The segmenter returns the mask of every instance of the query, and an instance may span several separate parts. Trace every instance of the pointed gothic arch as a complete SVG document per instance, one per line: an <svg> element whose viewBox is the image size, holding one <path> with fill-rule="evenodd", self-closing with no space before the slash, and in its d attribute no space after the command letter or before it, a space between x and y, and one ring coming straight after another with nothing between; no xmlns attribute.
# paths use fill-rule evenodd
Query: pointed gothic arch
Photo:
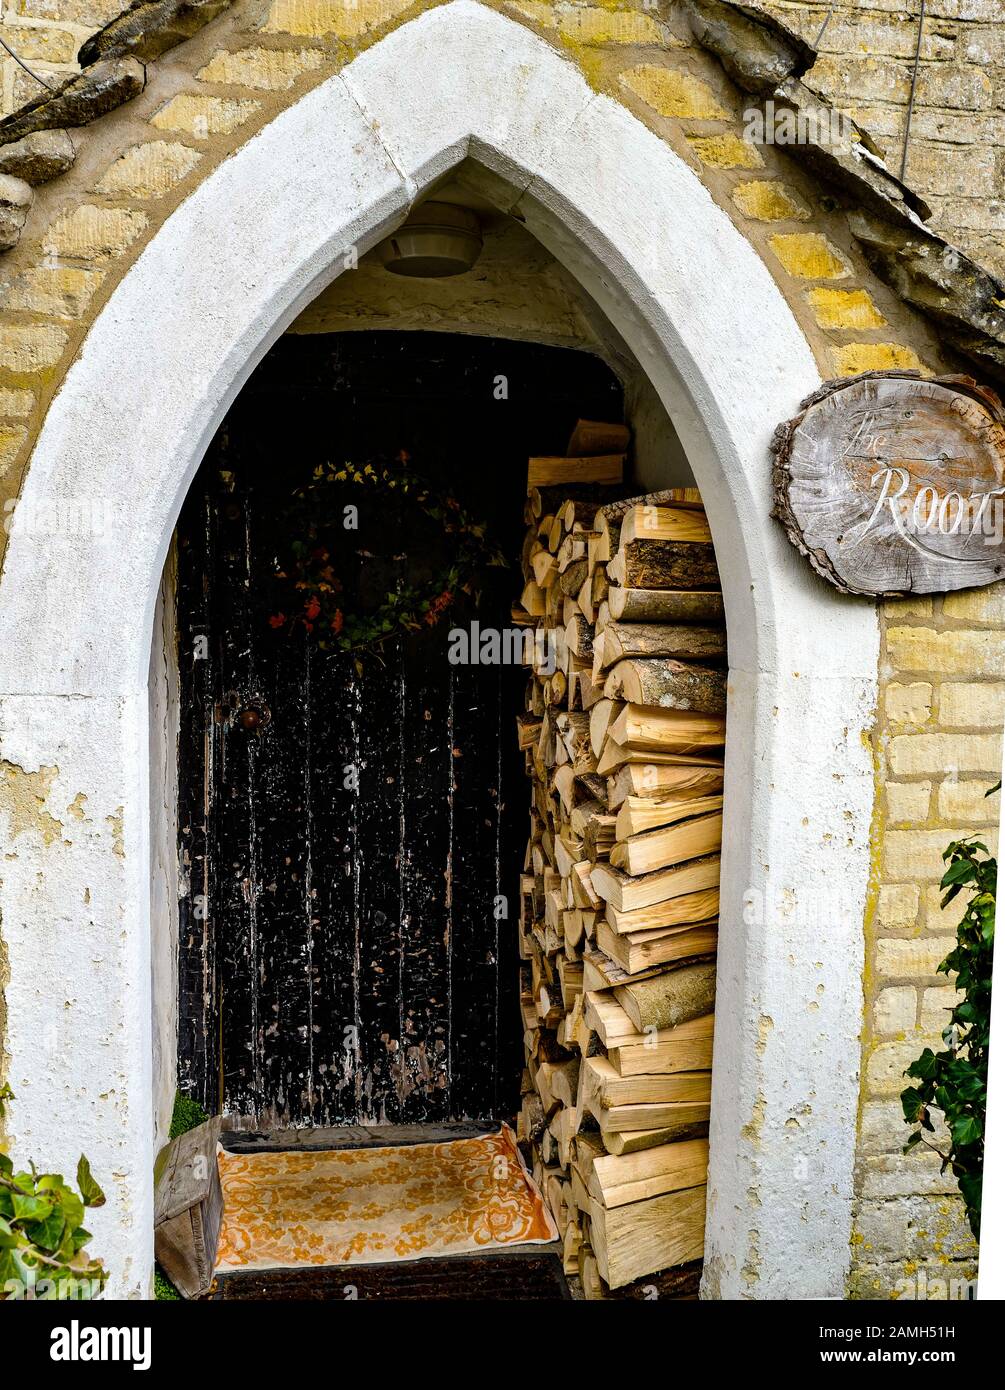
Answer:
<svg viewBox="0 0 1005 1390"><path fill-rule="evenodd" d="M399 28L285 111L207 177L157 232L101 311L53 403L33 453L0 582L0 729L6 763L44 780L51 804L84 807L83 819L47 822L1 877L0 908L9 961L6 1037L18 1144L70 1164L82 1148L107 1181L110 1202L93 1223L117 1295L145 1295L152 1267L152 1155L149 926L151 838L149 656L157 593L173 525L207 443L257 362L299 311L341 270L346 250L367 251L441 177L464 160L476 161L495 202L515 215L575 274L636 355L672 417L706 502L722 570L730 646L729 736L705 1286L706 1297L841 1297L848 1262L861 1012L861 976L873 771L865 737L875 703L878 628L873 607L842 600L813 577L770 519L769 434L820 381L808 344L766 267L684 162L619 104L591 89L577 69L527 30L470 0L453 0ZM98 501L103 525L51 535L43 518Z"/></svg>

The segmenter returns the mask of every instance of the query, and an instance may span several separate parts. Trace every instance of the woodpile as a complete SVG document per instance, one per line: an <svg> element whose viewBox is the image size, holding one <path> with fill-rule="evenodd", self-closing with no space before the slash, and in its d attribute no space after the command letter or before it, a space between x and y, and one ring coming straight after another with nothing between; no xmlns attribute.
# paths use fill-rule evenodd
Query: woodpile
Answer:
<svg viewBox="0 0 1005 1390"><path fill-rule="evenodd" d="M517 732L531 782L530 834L521 884L522 1009L526 1058L519 1134L562 1234L566 1272L580 1276L586 1297L696 1297L703 1247L722 813L726 651L722 599L712 543L700 497L694 489L674 489L642 497L620 498L628 431L622 426L580 421L566 457L530 460L522 597L513 621L533 630L525 648L532 675Z"/></svg>

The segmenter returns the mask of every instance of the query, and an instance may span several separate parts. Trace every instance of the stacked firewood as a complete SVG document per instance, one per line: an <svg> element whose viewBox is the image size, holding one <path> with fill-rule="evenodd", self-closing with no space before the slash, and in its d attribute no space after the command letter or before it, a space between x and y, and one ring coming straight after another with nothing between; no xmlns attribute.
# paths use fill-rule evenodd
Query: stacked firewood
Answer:
<svg viewBox="0 0 1005 1390"><path fill-rule="evenodd" d="M625 427L579 422L566 457L530 460L523 593L513 619L534 631L526 647L532 670L518 732L532 786L529 840L521 886L522 1008L526 1054L520 1136L532 1149L534 1172L560 1227L567 1273L580 1275L586 1296L696 1296L703 1246L725 729L725 628L717 567L700 495L690 488L624 499L621 480L628 433Z"/></svg>

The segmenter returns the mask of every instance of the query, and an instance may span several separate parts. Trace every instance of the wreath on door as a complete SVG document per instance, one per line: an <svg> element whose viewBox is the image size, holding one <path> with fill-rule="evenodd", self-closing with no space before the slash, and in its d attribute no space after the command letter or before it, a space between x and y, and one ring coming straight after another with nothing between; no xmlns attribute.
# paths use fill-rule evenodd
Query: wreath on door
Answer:
<svg viewBox="0 0 1005 1390"><path fill-rule="evenodd" d="M326 462L316 467L309 482L295 489L277 518L279 534L294 535L287 554L276 557L277 604L267 620L272 629L291 633L301 630L321 649L356 653L375 652L392 637L436 627L464 595L475 595L484 569L508 564L501 551L488 539L486 523L474 520L451 492L440 492L407 467L410 456L402 450L392 465ZM434 566L418 583L399 578L368 604L361 601L357 574L349 575L355 558L372 561L378 558L367 548L350 549L345 542L355 534L365 542L366 534L357 530L361 508L371 514L374 501L396 517L399 530L415 532L418 519L442 536L443 562Z"/></svg>

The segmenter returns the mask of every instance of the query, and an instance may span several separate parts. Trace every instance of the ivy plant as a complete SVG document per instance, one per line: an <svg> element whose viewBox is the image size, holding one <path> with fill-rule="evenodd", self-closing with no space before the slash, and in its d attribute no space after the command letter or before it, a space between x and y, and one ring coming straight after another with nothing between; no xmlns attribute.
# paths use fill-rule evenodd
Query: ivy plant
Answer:
<svg viewBox="0 0 1005 1390"><path fill-rule="evenodd" d="M99 1294L108 1277L101 1261L88 1255L84 1248L92 1238L83 1225L86 1208L102 1206L106 1199L82 1154L76 1170L77 1191L58 1174L40 1173L32 1162L26 1171L16 1171L10 1156L0 1150L0 1299L8 1300L28 1297L89 1299ZM4 1115L6 1106L14 1097L8 1085L0 1086L0 1120Z"/></svg>
<svg viewBox="0 0 1005 1390"><path fill-rule="evenodd" d="M974 838L952 842L943 853L946 868L940 886L946 891L941 903L944 910L962 891L968 894L967 906L957 930L957 945L938 966L939 973L956 976L956 985L963 998L951 1011L942 1036L943 1050L925 1049L905 1073L916 1082L901 1093L905 1122L916 1127L908 1140L906 1150L922 1143L939 1154L943 1171L951 1170L957 1181L974 1237L980 1239L980 1228L990 1020L991 973L995 922L997 864L983 843ZM929 1138L936 1130L932 1112L941 1112L947 1137L943 1147Z"/></svg>

